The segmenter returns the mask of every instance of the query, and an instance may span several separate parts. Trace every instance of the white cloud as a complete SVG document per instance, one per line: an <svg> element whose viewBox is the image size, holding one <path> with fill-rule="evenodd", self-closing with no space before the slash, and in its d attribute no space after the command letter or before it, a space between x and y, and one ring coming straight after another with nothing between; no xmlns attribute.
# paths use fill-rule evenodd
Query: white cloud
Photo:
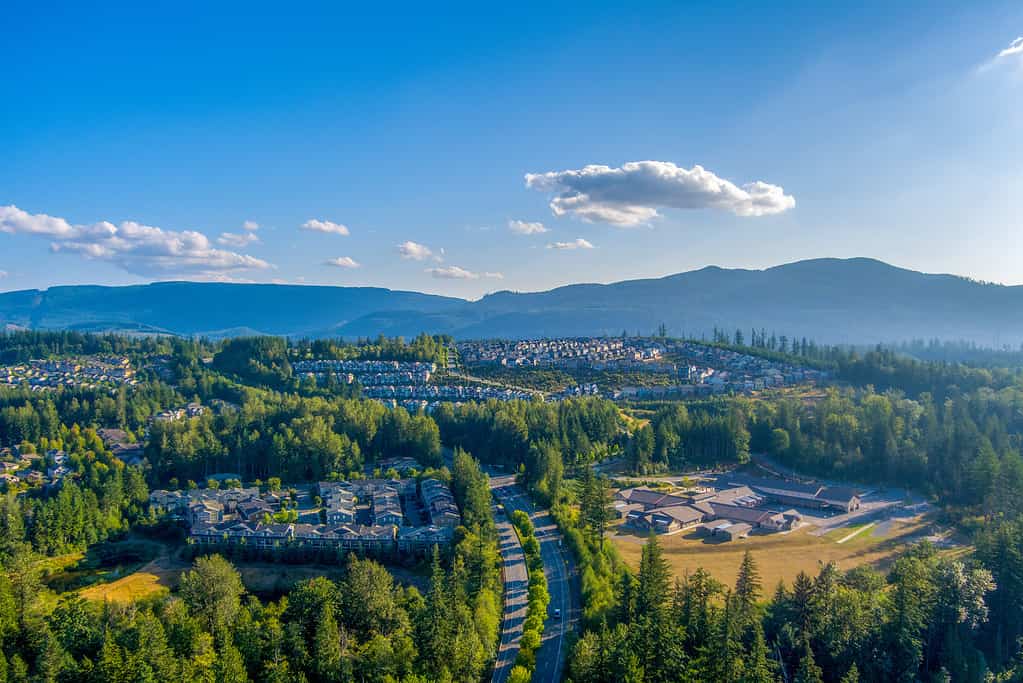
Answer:
<svg viewBox="0 0 1023 683"><path fill-rule="evenodd" d="M331 258L324 262L324 265L332 266L340 268L349 269L359 268L361 265L352 258L347 256Z"/></svg>
<svg viewBox="0 0 1023 683"><path fill-rule="evenodd" d="M1023 35L1013 40L1008 47L1000 51L997 56L998 59L1006 58L1016 56L1023 56Z"/></svg>
<svg viewBox="0 0 1023 683"><path fill-rule="evenodd" d="M424 261L434 256L433 251L425 245L412 241L406 241L396 246L396 249L403 259L419 261Z"/></svg>
<svg viewBox="0 0 1023 683"><path fill-rule="evenodd" d="M350 232L346 225L324 220L311 219L302 224L301 228L305 230L348 236Z"/></svg>
<svg viewBox="0 0 1023 683"><path fill-rule="evenodd" d="M569 242L555 242L547 245L548 249L568 250L583 249L591 249L595 248L593 244L582 238L577 238L576 240Z"/></svg>
<svg viewBox="0 0 1023 683"><path fill-rule="evenodd" d="M257 222L249 220L245 220L242 225L242 229L246 231L253 232L258 230L260 226Z"/></svg>
<svg viewBox="0 0 1023 683"><path fill-rule="evenodd" d="M235 233L223 232L218 238L218 243L224 245L239 248L243 248L253 243L257 243L260 241L258 236L252 232Z"/></svg>
<svg viewBox="0 0 1023 683"><path fill-rule="evenodd" d="M508 227L511 232L522 235L530 235L546 233L548 230L542 222L527 222L519 220L508 220Z"/></svg>
<svg viewBox="0 0 1023 683"><path fill-rule="evenodd" d="M273 268L268 262L245 254L215 248L204 234L194 231L173 231L125 220L118 225L104 220L93 224L72 224L62 218L39 214L30 214L14 206L0 207L0 232L15 234L28 234L51 238L51 251L77 253L86 259L108 262L128 272L142 276L163 276L171 274L181 274L207 278L223 277L228 273L243 270Z"/></svg>
<svg viewBox="0 0 1023 683"><path fill-rule="evenodd" d="M8 277L8 272L6 271L0 270L0 279L4 279Z"/></svg>
<svg viewBox="0 0 1023 683"><path fill-rule="evenodd" d="M490 272L478 273L456 266L431 268L424 270L433 277L439 279L453 279L476 280L483 278L496 279L503 279L503 274L498 272Z"/></svg>
<svg viewBox="0 0 1023 683"><path fill-rule="evenodd" d="M782 187L759 181L748 183L740 187L697 165L688 170L670 162L641 161L626 163L617 168L601 165L588 165L581 169L525 175L526 187L555 194L549 206L556 217L570 214L587 221L599 221L625 227L636 226L657 217L659 208L694 209L722 209L739 216L760 216L780 213L796 206L794 198L785 194Z"/></svg>

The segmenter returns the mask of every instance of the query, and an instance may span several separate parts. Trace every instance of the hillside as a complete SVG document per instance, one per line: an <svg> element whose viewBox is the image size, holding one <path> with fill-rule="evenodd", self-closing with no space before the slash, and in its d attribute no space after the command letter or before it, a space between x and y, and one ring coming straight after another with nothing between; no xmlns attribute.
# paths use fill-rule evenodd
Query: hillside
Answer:
<svg viewBox="0 0 1023 683"><path fill-rule="evenodd" d="M791 336L807 336L823 342L867 343L931 337L975 341L982 344L1018 344L1023 338L1023 287L983 284L955 276L918 273L869 259L816 259L759 270L707 268L664 277L607 284L578 284L535 293L498 292L475 302L418 293L368 288L192 283L177 282L125 287L74 286L0 294L0 324L40 328L113 329L222 336L251 333L327 336L413 335L423 330L460 337L531 337L652 332L663 322L672 334L704 335L716 327L727 329L761 327Z"/></svg>

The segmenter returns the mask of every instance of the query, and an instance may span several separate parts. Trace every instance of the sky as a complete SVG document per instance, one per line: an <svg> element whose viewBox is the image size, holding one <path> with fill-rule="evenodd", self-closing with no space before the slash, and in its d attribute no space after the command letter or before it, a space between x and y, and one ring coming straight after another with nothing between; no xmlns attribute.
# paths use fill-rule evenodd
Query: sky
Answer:
<svg viewBox="0 0 1023 683"><path fill-rule="evenodd" d="M389 287L473 298L502 289L534 291L571 283L655 277L708 266L762 268L807 258L867 256L916 270L952 273L1010 285L1023 280L1023 3L906 1L896 3L728 2L387 4L133 3L5 4L0 79L6 93L0 113L0 291L74 284L127 284L180 279Z"/></svg>

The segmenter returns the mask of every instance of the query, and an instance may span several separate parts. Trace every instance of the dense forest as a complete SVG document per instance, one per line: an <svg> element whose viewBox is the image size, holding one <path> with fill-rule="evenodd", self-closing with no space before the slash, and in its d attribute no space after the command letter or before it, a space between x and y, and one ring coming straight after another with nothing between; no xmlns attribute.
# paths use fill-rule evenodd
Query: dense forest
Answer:
<svg viewBox="0 0 1023 683"><path fill-rule="evenodd" d="M71 474L61 488L13 487L0 500L0 681L308 680L474 681L482 678L494 656L500 613L500 578L487 478L475 460L514 468L538 503L550 506L580 569L583 623L566 672L572 681L755 681L1023 680L1023 518L1018 493L1023 485L1023 385L1017 368L918 360L892 349L855 352L804 344L757 351L827 366L836 382L811 400L781 397L720 397L625 413L605 399L445 404L427 415L359 399L357 392L306 386L291 374L290 362L306 357L443 359L448 340L425 336L412 341L313 342L258 339L212 342L163 338L128 339L64 333L0 334L0 353L11 362L69 354L114 353L131 357L142 369L138 386L115 389L57 388L42 392L0 387L0 443L51 467L58 451ZM106 541L159 528L147 506L149 487L200 485L213 473L233 472L246 482L275 478L293 482L349 477L385 457L408 455L427 467L442 468L442 444L455 450L449 477L464 519L451 550L420 568L429 579L423 590L400 584L372 559L346 558L341 579L300 582L281 596L250 596L227 558L200 555L175 592L127 607L92 603L47 587L43 559L100 547ZM637 572L626 566L603 535L611 523L609 480L594 474L591 464L616 457L637 473L744 464L757 453L807 474L910 487L924 494L973 541L974 552L952 559L925 544L906 553L882 574L865 567L844 572L829 564L787 586L761 586L754 556L745 558L735 585L723 586L702 570L672 579L655 538L647 544ZM114 427L144 445L144 466L129 466L115 456L97 432ZM189 420L153 421L152 416L194 400L215 408Z"/></svg>

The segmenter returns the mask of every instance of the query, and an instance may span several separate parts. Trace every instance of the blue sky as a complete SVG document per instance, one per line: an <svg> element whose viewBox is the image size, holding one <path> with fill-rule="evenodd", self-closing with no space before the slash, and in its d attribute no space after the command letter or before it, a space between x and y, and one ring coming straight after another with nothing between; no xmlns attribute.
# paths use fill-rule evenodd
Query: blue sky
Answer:
<svg viewBox="0 0 1023 683"><path fill-rule="evenodd" d="M371 10L305 5L284 16L278 6L179 3L160 7L108 4L102 9L9 4L0 67L7 95L0 123L0 290L80 283L125 284L175 278L384 286L473 297L499 289L534 290L569 283L659 276L712 264L756 268L818 256L871 256L910 268L1009 283L1023 283L1023 44L1023 6L1018 2L905 2L893 3L614 3L512 4L506 7L377 5Z"/></svg>

